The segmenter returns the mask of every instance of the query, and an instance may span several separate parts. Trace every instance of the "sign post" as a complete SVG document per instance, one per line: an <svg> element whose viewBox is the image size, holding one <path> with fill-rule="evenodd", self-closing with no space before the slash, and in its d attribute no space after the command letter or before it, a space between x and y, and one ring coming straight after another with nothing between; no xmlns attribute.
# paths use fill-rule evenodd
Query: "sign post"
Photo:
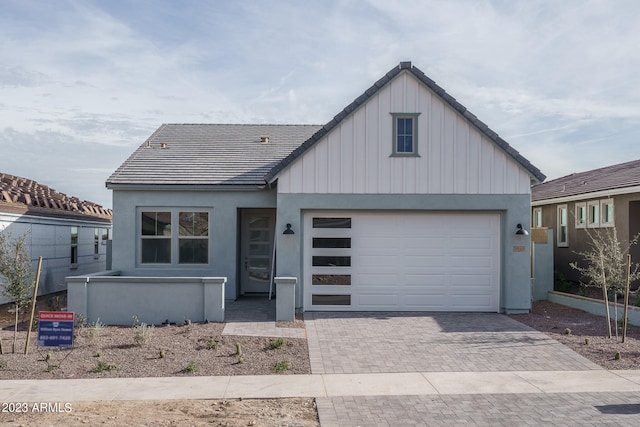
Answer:
<svg viewBox="0 0 640 427"><path fill-rule="evenodd" d="M38 332L38 346L49 347L73 347L74 317L74 312L57 312L39 311Z"/></svg>

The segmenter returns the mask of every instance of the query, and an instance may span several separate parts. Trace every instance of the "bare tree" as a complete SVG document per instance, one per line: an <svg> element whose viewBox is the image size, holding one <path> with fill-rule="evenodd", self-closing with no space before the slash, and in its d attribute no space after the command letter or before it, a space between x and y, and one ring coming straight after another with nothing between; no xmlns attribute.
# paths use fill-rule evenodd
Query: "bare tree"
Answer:
<svg viewBox="0 0 640 427"><path fill-rule="evenodd" d="M3 230L0 234L0 284L3 288L2 293L14 303L15 307L15 321L13 347L14 353L17 336L18 322L18 317L20 309L26 306L31 299L34 286L32 264L27 248L26 240L29 234L28 232L14 239L10 233Z"/></svg>
<svg viewBox="0 0 640 427"><path fill-rule="evenodd" d="M570 263L571 267L579 271L588 282L583 285L602 288L604 298L609 335L611 337L610 321L608 313L608 297L606 293L610 292L615 296L623 294L626 287L627 269L627 255L631 246L637 243L638 235L629 242L622 242L618 239L616 227L593 230L585 230L590 238L590 247L587 251L576 253L584 258L585 263L580 265L576 262ZM640 265L636 263L632 265L630 273L630 281L634 281L640 278ZM617 325L617 311L615 320Z"/></svg>

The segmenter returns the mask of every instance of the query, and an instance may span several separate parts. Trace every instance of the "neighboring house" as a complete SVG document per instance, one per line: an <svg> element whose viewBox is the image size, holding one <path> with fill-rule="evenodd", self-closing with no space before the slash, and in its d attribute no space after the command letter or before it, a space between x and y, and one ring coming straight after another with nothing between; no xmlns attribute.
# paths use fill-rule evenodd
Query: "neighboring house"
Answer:
<svg viewBox="0 0 640 427"><path fill-rule="evenodd" d="M21 236L28 232L29 251L35 271L39 256L43 256L43 261L39 287L39 295L47 294L65 290L65 276L91 273L103 270L107 267L107 243L111 227L112 212L94 203L67 196L35 181L0 172L0 231L10 233L13 238ZM8 302L7 298L0 294L0 303Z"/></svg>
<svg viewBox="0 0 640 427"><path fill-rule="evenodd" d="M554 230L554 269L570 280L577 281L581 279L579 271L570 268L569 263L583 261L579 253L588 250L590 241L589 232L614 227L620 240L626 243L640 232L640 159L629 162L580 173L576 173L537 185L532 188L532 215L534 227L546 227ZM640 247L636 246L631 247L631 254L634 262L640 261Z"/></svg>
<svg viewBox="0 0 640 427"><path fill-rule="evenodd" d="M106 184L113 192L114 223L113 268L124 276L226 276L225 298L235 299L244 294L267 293L273 274L297 278L296 305L297 310L527 312L531 309L530 239L516 231L530 228L530 184L544 181L544 175L409 61L395 67L324 126L293 125L164 124L111 175Z"/></svg>

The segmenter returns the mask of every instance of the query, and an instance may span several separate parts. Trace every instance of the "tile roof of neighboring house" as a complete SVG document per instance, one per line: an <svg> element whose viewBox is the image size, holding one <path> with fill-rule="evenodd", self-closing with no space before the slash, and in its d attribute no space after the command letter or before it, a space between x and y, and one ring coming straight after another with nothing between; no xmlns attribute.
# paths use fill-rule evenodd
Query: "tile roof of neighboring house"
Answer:
<svg viewBox="0 0 640 427"><path fill-rule="evenodd" d="M546 176L496 133L452 97L443 89L410 62L401 62L370 87L317 132L312 138L308 140L275 166L264 179L271 181L279 172L301 155L335 127L345 118L363 104L383 87L404 70L408 71L435 93L446 103L459 113L468 121L518 163L536 179L541 182L545 180Z"/></svg>
<svg viewBox="0 0 640 427"><path fill-rule="evenodd" d="M197 184L202 185L265 185L265 176L273 166L321 128L321 125L198 124L164 124L121 165L107 180L107 186L122 184L155 185ZM261 137L268 137L268 142L261 141Z"/></svg>
<svg viewBox="0 0 640 427"><path fill-rule="evenodd" d="M325 125L273 125L193 124L164 124L121 165L107 180L107 187L122 185L262 185L274 180L280 172L401 72L405 70L410 72L518 163L537 180L544 181L545 175L464 107L409 62L401 62ZM260 136L269 136L269 144L261 143Z"/></svg>
<svg viewBox="0 0 640 427"><path fill-rule="evenodd" d="M627 188L628 187L640 186L640 160L637 160L601 168L579 173L576 173L537 185L532 188L532 202L579 195L602 191Z"/></svg>
<svg viewBox="0 0 640 427"><path fill-rule="evenodd" d="M112 218L112 211L90 201L82 201L76 197L72 197L32 180L0 172L0 211L47 216L68 217L97 220L110 222Z"/></svg>

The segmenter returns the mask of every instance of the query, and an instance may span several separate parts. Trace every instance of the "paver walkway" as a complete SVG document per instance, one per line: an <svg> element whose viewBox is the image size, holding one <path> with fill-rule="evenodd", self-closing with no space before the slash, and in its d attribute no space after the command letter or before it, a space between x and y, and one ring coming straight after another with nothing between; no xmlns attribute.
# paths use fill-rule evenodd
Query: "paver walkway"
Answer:
<svg viewBox="0 0 640 427"><path fill-rule="evenodd" d="M252 336L293 338L305 338L306 334L304 328L289 328L276 326L275 315L275 299L268 300L266 296L242 297L236 301L226 302L225 313L225 326L221 335Z"/></svg>

